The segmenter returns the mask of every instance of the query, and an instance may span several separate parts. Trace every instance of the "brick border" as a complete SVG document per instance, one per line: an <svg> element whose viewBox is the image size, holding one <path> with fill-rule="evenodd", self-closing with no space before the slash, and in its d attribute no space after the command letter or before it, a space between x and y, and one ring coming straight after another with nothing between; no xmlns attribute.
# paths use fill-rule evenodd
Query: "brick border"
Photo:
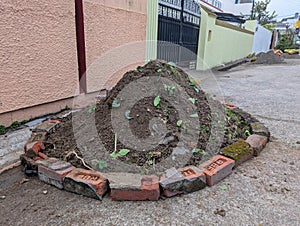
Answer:
<svg viewBox="0 0 300 226"><path fill-rule="evenodd" d="M54 158L49 158L40 151L45 150L44 143L46 134L54 133L60 126L62 121L72 112L54 120L52 119L43 122L34 128L31 136L24 147L25 153L20 156L21 163L24 167L24 174L38 175L40 180L51 185L55 186L60 189L101 200L106 193L110 193L112 200L117 201L126 201L124 200L136 201L149 200L154 201L158 200L161 196L169 197L197 191L203 189L206 185L213 186L221 181L230 174L239 165L250 159L259 155L269 141L270 137L270 132L266 126L248 113L231 104L225 104L225 107L242 117L250 126L251 134L245 141L241 140L220 150L218 154L198 166L189 166L177 169L174 167L165 171L162 175L145 175L126 173L103 173L92 170L87 170L73 167L67 162Z"/></svg>

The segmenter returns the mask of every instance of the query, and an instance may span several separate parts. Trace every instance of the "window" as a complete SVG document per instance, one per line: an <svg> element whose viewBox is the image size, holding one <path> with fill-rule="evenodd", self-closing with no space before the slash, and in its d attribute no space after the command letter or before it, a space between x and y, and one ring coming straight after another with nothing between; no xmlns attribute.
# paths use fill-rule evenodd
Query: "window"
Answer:
<svg viewBox="0 0 300 226"><path fill-rule="evenodd" d="M240 0L239 3L241 4L248 3L252 3L254 1L252 0Z"/></svg>

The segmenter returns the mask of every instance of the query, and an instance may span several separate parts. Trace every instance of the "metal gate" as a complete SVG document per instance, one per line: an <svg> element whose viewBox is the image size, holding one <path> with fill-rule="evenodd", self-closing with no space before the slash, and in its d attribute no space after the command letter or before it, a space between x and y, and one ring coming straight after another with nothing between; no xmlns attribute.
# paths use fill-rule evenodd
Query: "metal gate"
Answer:
<svg viewBox="0 0 300 226"><path fill-rule="evenodd" d="M182 64L188 63L192 61L196 61L197 55L199 34L200 20L200 5L193 0L159 0L158 39L157 58Z"/></svg>

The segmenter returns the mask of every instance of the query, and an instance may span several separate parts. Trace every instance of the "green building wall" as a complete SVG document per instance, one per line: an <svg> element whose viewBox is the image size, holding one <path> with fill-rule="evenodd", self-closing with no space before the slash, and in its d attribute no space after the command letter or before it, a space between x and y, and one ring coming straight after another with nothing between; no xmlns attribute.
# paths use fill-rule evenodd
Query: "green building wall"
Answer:
<svg viewBox="0 0 300 226"><path fill-rule="evenodd" d="M215 14L202 6L201 11L201 21L199 39L197 65L197 70L206 70L219 65L240 59L249 55L252 51L253 42L254 38L254 33L251 28L252 23L249 24L249 30L240 28L225 22L215 19L217 18ZM246 26L247 29L247 23Z"/></svg>
<svg viewBox="0 0 300 226"><path fill-rule="evenodd" d="M148 0L147 3L147 20L146 39L147 43L146 44L146 63L150 60L158 58L157 57L157 47L158 27L158 0Z"/></svg>

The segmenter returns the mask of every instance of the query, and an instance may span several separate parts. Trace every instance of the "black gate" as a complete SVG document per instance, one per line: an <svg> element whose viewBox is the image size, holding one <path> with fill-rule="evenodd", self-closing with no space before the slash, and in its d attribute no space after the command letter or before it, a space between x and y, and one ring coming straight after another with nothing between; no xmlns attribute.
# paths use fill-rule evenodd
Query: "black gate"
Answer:
<svg viewBox="0 0 300 226"><path fill-rule="evenodd" d="M196 61L198 47L198 43L200 22L200 5L193 0L159 0L158 41L158 52L157 58L182 64L188 63L192 61Z"/></svg>

